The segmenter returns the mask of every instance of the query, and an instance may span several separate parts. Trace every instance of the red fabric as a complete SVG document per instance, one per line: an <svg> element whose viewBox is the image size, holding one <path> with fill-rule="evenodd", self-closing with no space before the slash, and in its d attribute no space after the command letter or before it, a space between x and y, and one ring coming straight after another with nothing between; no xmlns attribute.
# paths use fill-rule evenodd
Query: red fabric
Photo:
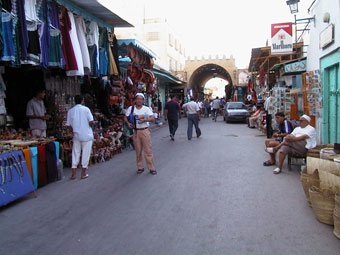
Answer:
<svg viewBox="0 0 340 255"><path fill-rule="evenodd" d="M259 82L261 86L264 86L265 80L265 73L264 68L265 67L261 66L259 72Z"/></svg>
<svg viewBox="0 0 340 255"><path fill-rule="evenodd" d="M255 117L259 115L261 111L261 109L259 109L251 116L254 117Z"/></svg>
<svg viewBox="0 0 340 255"><path fill-rule="evenodd" d="M47 179L46 160L46 154L45 145L42 145L37 147L38 149L38 187L40 187L44 186L48 183Z"/></svg>
<svg viewBox="0 0 340 255"><path fill-rule="evenodd" d="M252 86L251 79L249 79L248 82L248 94L251 94L252 90Z"/></svg>
<svg viewBox="0 0 340 255"><path fill-rule="evenodd" d="M78 68L73 48L72 42L70 36L71 24L67 9L63 6L61 6L60 9L61 13L59 16L60 25L60 29L62 37L62 49L64 54L65 62L65 69L68 70L78 70Z"/></svg>

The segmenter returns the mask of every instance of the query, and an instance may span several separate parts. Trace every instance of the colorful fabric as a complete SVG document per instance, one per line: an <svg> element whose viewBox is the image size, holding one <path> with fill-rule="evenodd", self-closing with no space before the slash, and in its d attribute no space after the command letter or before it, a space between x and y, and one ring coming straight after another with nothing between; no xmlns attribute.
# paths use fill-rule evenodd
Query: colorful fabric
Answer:
<svg viewBox="0 0 340 255"><path fill-rule="evenodd" d="M71 39L70 34L71 27L71 23L69 15L67 10L65 7L61 6L60 8L61 12L60 19L60 28L62 40L62 48L65 61L65 70L69 71L70 70L78 70L77 60L76 59Z"/></svg>
<svg viewBox="0 0 340 255"><path fill-rule="evenodd" d="M52 182L57 181L58 178L57 165L56 151L55 144L54 142L51 142L45 146L46 157L46 161L47 177L49 183Z"/></svg>
<svg viewBox="0 0 340 255"><path fill-rule="evenodd" d="M33 172L32 168L31 153L30 149L24 149L22 150L24 155L28 170L29 173L32 180L33 182Z"/></svg>
<svg viewBox="0 0 340 255"><path fill-rule="evenodd" d="M99 73L97 61L97 46L95 45L91 45L93 46L88 46L89 53L90 57L91 65L91 76L94 77L98 77L99 75Z"/></svg>
<svg viewBox="0 0 340 255"><path fill-rule="evenodd" d="M38 149L38 187L41 187L47 185L48 181L47 179L46 162L46 154L45 145L42 145L37 147Z"/></svg>
<svg viewBox="0 0 340 255"><path fill-rule="evenodd" d="M107 52L105 48L101 48L100 50L99 57L99 71L100 75L106 76L108 73L108 56Z"/></svg>
<svg viewBox="0 0 340 255"><path fill-rule="evenodd" d="M31 157L32 168L33 178L33 184L35 189L39 188L38 187L38 151L37 147L30 147Z"/></svg>
<svg viewBox="0 0 340 255"><path fill-rule="evenodd" d="M53 142L55 143L56 151L56 159L58 160L60 157L60 145L58 141Z"/></svg>
<svg viewBox="0 0 340 255"><path fill-rule="evenodd" d="M63 66L62 62L63 56L61 41L61 35L59 30L54 29L50 29L50 43L48 55L48 66L51 67L58 67L62 68Z"/></svg>
<svg viewBox="0 0 340 255"><path fill-rule="evenodd" d="M3 55L1 59L3 61L15 61L14 50L13 33L12 35L13 26L12 17L10 13L3 13L2 16L2 24L1 35L3 39L4 46Z"/></svg>

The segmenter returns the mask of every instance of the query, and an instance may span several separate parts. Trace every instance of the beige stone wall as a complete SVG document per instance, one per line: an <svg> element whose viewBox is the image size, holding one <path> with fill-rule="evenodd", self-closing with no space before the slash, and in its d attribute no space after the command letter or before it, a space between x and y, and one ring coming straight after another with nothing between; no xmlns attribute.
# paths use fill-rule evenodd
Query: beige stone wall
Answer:
<svg viewBox="0 0 340 255"><path fill-rule="evenodd" d="M209 64L215 64L220 66L224 68L230 75L232 77L233 85L242 85L244 84L239 84L239 80L238 77L241 72L249 73L247 69L237 69L235 65L235 59L231 56L230 58L226 58L224 55L223 58L218 58L218 55L214 60L210 55L209 58L199 58L195 57L194 59L187 59L185 63L185 67L184 69L186 81L189 82L190 78L194 71L198 69L200 67Z"/></svg>

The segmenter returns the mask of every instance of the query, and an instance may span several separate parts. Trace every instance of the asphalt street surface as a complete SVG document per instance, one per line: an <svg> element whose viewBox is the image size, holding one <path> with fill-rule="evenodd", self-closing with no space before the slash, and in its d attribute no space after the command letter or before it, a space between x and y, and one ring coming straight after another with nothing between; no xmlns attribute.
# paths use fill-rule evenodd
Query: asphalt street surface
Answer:
<svg viewBox="0 0 340 255"><path fill-rule="evenodd" d="M50 184L38 190L36 199L31 195L0 209L0 255L24 254L65 255L71 254L108 255L117 254L126 255L139 254L143 255L190 254L271 254L307 254L340 255L340 241L332 233L333 227L318 222L305 199L298 170L288 172L286 164L282 173L278 175L272 174L273 167L264 167L261 163L269 157L264 150L264 137L258 130L247 128L245 124L225 124L220 116L217 123L208 118L201 121L202 136L188 141L186 137L187 119L182 119L174 141L170 140L167 125L152 130L153 150L158 174L154 177L146 171L140 175L136 175L135 152L131 150L126 151L107 162L91 166L88 179L80 180L80 171L77 180L69 181L70 169L65 169L66 176L64 180Z"/></svg>

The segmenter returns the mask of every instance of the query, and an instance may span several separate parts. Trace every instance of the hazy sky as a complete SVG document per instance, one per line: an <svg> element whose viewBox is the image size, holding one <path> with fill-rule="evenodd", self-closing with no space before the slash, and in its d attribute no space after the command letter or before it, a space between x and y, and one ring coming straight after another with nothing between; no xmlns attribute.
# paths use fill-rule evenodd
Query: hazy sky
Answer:
<svg viewBox="0 0 340 255"><path fill-rule="evenodd" d="M238 68L245 68L249 64L252 48L261 47L266 45L266 39L270 42L271 24L275 23L290 22L294 22L294 17L290 12L289 8L285 0L210 0L206 1L198 0L137 0L121 1L102 0L98 1L109 3L116 12L129 20L136 19L145 10L146 16L161 17L166 17L171 26L178 31L182 38L188 56L217 55L233 55L236 60L236 64ZM307 11L313 0L300 0L298 18L304 18L308 16Z"/></svg>
<svg viewBox="0 0 340 255"><path fill-rule="evenodd" d="M290 9L285 0L226 0L190 1L180 0L163 1L145 0L147 7L155 13L158 13L167 17L169 22L182 36L188 55L193 56L210 55L214 56L217 54L230 56L233 55L236 60L236 64L238 68L244 68L249 65L251 50L253 48L265 46L267 38L270 44L271 30L271 24L275 23L290 22L294 22L294 16L290 13ZM298 17L303 18L307 17L307 10L313 0L301 0L299 4L300 10Z"/></svg>

